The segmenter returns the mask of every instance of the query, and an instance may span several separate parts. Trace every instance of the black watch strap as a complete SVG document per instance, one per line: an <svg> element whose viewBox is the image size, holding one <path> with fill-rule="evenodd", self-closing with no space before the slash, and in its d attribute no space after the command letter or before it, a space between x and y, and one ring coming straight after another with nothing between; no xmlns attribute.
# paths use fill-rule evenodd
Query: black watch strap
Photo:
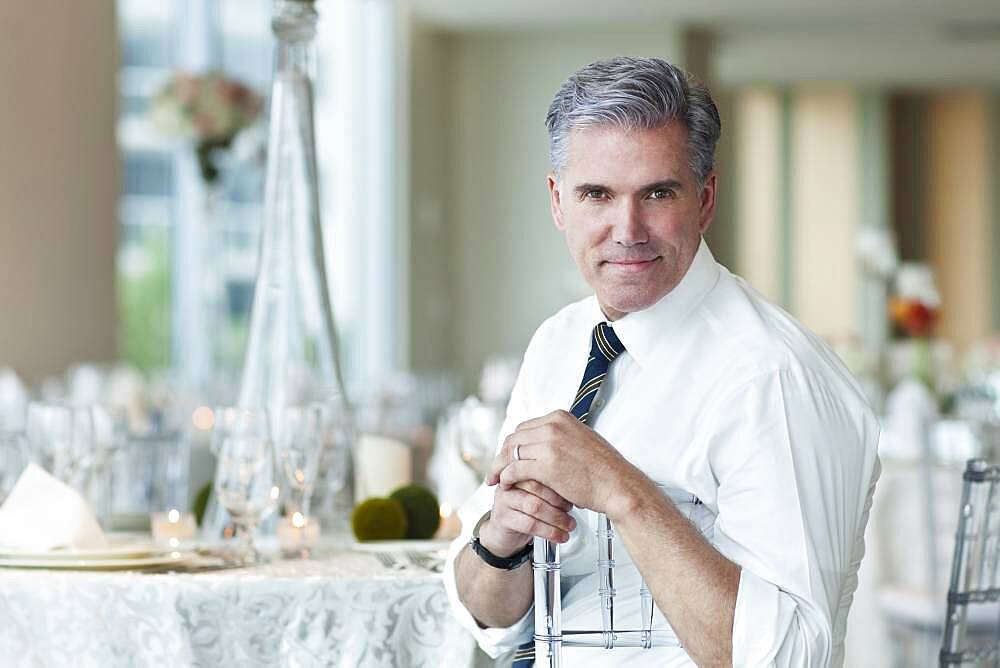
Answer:
<svg viewBox="0 0 1000 668"><path fill-rule="evenodd" d="M471 549L486 563L492 567L503 570L514 570L518 568L531 558L533 550L533 541L526 544L524 548L514 554L507 557L501 557L488 550L479 540L479 527L491 516L489 511L480 518L475 527L470 544Z"/></svg>

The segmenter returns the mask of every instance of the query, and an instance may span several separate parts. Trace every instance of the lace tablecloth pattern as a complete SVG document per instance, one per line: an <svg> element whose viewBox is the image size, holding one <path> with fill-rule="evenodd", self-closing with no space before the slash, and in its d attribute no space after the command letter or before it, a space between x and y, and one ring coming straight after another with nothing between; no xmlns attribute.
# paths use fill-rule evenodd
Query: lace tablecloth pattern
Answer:
<svg viewBox="0 0 1000 668"><path fill-rule="evenodd" d="M198 573L147 574L131 572L0 570L0 653L4 665L58 667L220 666L373 667L471 666L475 642L452 618L440 576L419 569L389 570L368 553L337 552L313 561L277 561L252 568Z"/></svg>

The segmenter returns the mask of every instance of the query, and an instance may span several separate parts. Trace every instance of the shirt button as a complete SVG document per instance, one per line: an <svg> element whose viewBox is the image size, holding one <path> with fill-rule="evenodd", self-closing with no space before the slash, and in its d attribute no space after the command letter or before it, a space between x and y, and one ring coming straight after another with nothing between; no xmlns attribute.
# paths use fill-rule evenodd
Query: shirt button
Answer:
<svg viewBox="0 0 1000 668"><path fill-rule="evenodd" d="M604 401L600 398L595 398L593 402L592 403L592 410L596 410L602 408L604 404Z"/></svg>

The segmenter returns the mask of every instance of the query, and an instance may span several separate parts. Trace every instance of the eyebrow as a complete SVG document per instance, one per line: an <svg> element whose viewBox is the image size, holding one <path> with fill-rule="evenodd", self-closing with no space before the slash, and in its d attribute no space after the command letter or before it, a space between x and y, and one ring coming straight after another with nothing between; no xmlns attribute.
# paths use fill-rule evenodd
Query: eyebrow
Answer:
<svg viewBox="0 0 1000 668"><path fill-rule="evenodd" d="M675 179L667 179L641 186L637 191L646 193L661 189L683 190L683 184ZM581 195L594 190L613 192L613 189L597 183L584 183L577 185L574 189L574 193Z"/></svg>

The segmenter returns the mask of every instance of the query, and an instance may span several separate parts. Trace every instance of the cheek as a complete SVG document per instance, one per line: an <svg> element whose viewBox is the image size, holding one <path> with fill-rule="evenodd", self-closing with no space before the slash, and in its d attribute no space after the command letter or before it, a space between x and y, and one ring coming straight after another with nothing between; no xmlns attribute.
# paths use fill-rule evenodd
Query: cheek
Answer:
<svg viewBox="0 0 1000 668"><path fill-rule="evenodd" d="M576 258L581 259L586 257L600 242L596 232L600 227L583 220L577 219L568 224L564 232L567 244L572 255Z"/></svg>

